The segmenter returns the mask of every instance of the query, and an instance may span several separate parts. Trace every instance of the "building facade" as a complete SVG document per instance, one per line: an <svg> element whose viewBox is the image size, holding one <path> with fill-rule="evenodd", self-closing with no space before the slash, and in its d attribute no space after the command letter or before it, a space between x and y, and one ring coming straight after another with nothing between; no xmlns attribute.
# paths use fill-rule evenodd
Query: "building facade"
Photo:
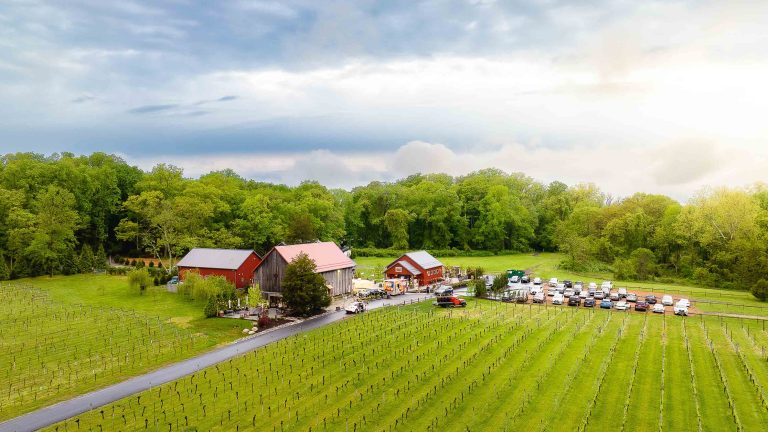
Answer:
<svg viewBox="0 0 768 432"><path fill-rule="evenodd" d="M252 250L225 249L193 248L177 264L180 280L184 281L186 274L190 272L196 272L205 277L215 275L224 277L238 288L245 288L251 284L253 272L261 262L261 258Z"/></svg>
<svg viewBox="0 0 768 432"><path fill-rule="evenodd" d="M406 279L418 282L419 286L428 285L443 280L444 276L444 268L443 264L426 251L408 252L388 265L385 270L385 274L388 279Z"/></svg>

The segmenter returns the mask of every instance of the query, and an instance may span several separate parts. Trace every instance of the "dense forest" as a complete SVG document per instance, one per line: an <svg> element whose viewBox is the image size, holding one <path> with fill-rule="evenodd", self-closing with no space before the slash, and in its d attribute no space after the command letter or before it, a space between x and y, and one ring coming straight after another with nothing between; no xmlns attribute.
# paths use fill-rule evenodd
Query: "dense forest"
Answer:
<svg viewBox="0 0 768 432"><path fill-rule="evenodd" d="M328 188L312 181L293 187L246 180L229 170L212 172L197 179L185 178L181 169L161 163L147 173L110 154L96 153L90 155L17 153L4 155L0 161L0 279L46 274L70 274L89 270L106 255L149 256L174 260L193 247L253 248L261 254L275 244L329 239L352 247L359 253L391 253L420 247L442 254L498 253L504 251L561 251L567 256L561 266L578 271L611 270L621 279L675 278L692 280L707 285L746 289L768 276L768 257L765 239L768 233L768 189L760 184L748 189L717 189L703 192L684 205L666 196L639 193L616 200L592 185L542 184L520 173L508 174L490 168L457 178L444 174L416 175L391 183L374 182L348 191Z"/></svg>

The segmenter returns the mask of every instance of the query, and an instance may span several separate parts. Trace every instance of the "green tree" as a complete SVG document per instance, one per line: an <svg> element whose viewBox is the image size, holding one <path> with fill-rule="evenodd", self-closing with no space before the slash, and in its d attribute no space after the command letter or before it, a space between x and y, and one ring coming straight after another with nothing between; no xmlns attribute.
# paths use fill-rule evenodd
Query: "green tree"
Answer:
<svg viewBox="0 0 768 432"><path fill-rule="evenodd" d="M325 280L322 275L316 273L316 263L305 254L301 253L294 258L285 268L285 274L282 282L283 298L289 308L298 315L303 316L308 316L317 312L330 305L330 299L326 285Z"/></svg>
<svg viewBox="0 0 768 432"><path fill-rule="evenodd" d="M103 244L99 244L99 246L93 260L93 267L97 270L102 271L106 269L108 264L108 260Z"/></svg>
<svg viewBox="0 0 768 432"><path fill-rule="evenodd" d="M630 256L630 260L634 268L634 274L638 280L647 280L654 276L656 269L656 259L654 253L650 249L642 248L638 248L633 251Z"/></svg>
<svg viewBox="0 0 768 432"><path fill-rule="evenodd" d="M133 290L137 291L141 296L145 293L148 287L152 286L153 280L146 268L132 270L127 274L128 278L129 287Z"/></svg>
<svg viewBox="0 0 768 432"><path fill-rule="evenodd" d="M74 232L80 225L80 219L75 207L75 199L73 194L59 187L51 185L36 196L33 206L35 213L35 221L30 244L26 247L25 252L33 262L46 269L51 276L60 268L66 255L72 250L77 240Z"/></svg>
<svg viewBox="0 0 768 432"><path fill-rule="evenodd" d="M503 273L502 275L496 276L493 281L491 289L495 297L499 295L507 288L508 282L508 278Z"/></svg>
<svg viewBox="0 0 768 432"><path fill-rule="evenodd" d="M5 259L4 255L0 252L0 281L2 281L10 279L10 272Z"/></svg>
<svg viewBox="0 0 768 432"><path fill-rule="evenodd" d="M80 265L80 272L92 272L94 269L94 259L95 259L92 248L86 244L81 247L81 250L79 259Z"/></svg>
<svg viewBox="0 0 768 432"><path fill-rule="evenodd" d="M405 250L409 248L408 237L408 225L411 219L411 215L406 210L400 209L389 209L384 216L384 222L392 240L392 247L397 250Z"/></svg>

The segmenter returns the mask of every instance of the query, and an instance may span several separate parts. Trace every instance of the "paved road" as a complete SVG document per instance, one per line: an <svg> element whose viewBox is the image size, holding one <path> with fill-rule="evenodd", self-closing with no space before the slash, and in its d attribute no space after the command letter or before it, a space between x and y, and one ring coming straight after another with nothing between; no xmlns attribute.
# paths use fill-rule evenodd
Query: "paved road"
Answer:
<svg viewBox="0 0 768 432"><path fill-rule="evenodd" d="M0 432L14 432L33 431L62 421L103 405L108 404L134 394L177 379L276 341L344 319L347 315L343 312L334 312L293 325L277 329L259 336L237 342L128 380L46 407L7 421L0 424ZM387 300L377 300L369 303L369 310L386 306L408 304L428 298L423 294L406 294Z"/></svg>

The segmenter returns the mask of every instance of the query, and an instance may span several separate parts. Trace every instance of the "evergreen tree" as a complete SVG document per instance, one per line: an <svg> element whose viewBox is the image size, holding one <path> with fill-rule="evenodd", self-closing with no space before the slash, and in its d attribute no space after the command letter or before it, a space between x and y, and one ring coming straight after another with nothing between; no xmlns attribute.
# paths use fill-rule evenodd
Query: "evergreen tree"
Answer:
<svg viewBox="0 0 768 432"><path fill-rule="evenodd" d="M103 244L100 244L93 260L93 269L98 270L104 271L107 267L108 261Z"/></svg>
<svg viewBox="0 0 768 432"><path fill-rule="evenodd" d="M80 256L80 265L81 267L80 272L88 273L94 271L94 264L95 260L92 248L91 249L90 245L84 244L81 249Z"/></svg>

